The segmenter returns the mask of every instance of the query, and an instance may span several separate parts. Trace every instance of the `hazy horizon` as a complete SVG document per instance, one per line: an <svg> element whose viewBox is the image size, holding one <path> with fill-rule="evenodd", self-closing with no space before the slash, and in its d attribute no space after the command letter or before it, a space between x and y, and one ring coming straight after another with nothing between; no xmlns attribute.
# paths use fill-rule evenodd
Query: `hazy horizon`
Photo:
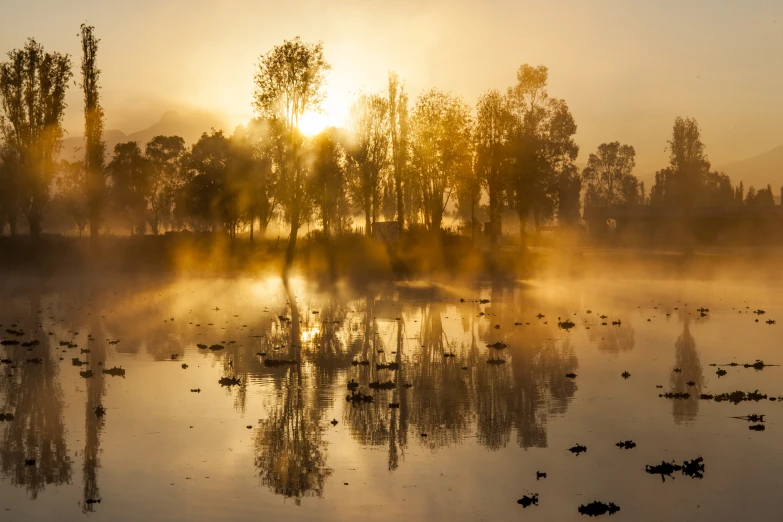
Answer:
<svg viewBox="0 0 783 522"><path fill-rule="evenodd" d="M767 2L689 2L687 6L676 2L553 2L543 6L530 2L401 2L395 3L299 0L283 5L238 0L222 2L219 9L209 2L138 2L125 13L115 5L78 0L65 5L51 0L25 1L12 0L4 7L5 18L16 22L0 35L0 49L3 53L22 46L28 37L34 37L50 50L70 53L77 70L80 53L77 29L83 21L93 24L101 41L99 58L107 130L117 129L129 134L154 124L166 110L212 112L227 122L227 131L251 118L252 78L257 57L285 39L299 35L306 41L323 41L326 57L333 67L328 76L326 112L331 122L344 121L352 97L360 90L373 91L385 87L387 70L397 71L413 97L431 86L454 92L474 106L479 95L491 87L503 90L514 83L516 70L522 62L549 67L551 96L565 98L578 124L579 164L602 142L619 141L637 149L637 173L644 176L666 165L666 142L676 115L695 117L699 121L710 160L717 167L762 153L783 143L782 69L766 62L769 53L783 44L783 5ZM83 117L80 89L69 89L65 126L70 136L82 135Z"/></svg>

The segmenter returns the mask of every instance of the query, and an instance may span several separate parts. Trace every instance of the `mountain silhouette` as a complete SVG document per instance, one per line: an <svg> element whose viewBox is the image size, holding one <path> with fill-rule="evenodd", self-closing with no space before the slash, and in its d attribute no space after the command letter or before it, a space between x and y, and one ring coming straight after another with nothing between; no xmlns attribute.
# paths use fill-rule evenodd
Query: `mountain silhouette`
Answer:
<svg viewBox="0 0 783 522"><path fill-rule="evenodd" d="M157 135L177 135L182 137L187 145L194 143L204 132L208 132L211 128L220 129L226 129L226 124L221 118L214 114L203 111L195 111L184 115L176 111L166 111L157 122L145 129L129 134L119 130L108 130L104 132L107 159L111 157L116 144L135 140L143 150L147 142ZM82 160L84 155L84 136L64 138L60 157L69 161Z"/></svg>
<svg viewBox="0 0 783 522"><path fill-rule="evenodd" d="M737 184L742 181L746 189L754 185L757 189L766 187L770 183L775 196L779 195L780 186L783 182L783 144L773 149L755 156L728 164L719 169L729 175L733 183Z"/></svg>

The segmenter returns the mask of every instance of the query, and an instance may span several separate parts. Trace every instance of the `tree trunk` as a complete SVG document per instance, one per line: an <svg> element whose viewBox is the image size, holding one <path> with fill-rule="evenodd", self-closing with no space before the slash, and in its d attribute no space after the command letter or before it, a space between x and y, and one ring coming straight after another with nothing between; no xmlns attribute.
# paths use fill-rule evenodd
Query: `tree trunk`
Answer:
<svg viewBox="0 0 783 522"><path fill-rule="evenodd" d="M371 211L369 201L368 202L365 206L365 235L370 237L371 233Z"/></svg>
<svg viewBox="0 0 783 522"><path fill-rule="evenodd" d="M395 172L395 187L397 199L397 215L398 233L402 234L403 229L404 225L404 214L403 201L401 173ZM783 195L783 188L782 193Z"/></svg>
<svg viewBox="0 0 783 522"><path fill-rule="evenodd" d="M30 237L34 238L38 238L42 231L41 220L41 216L32 213L27 216L28 220Z"/></svg>
<svg viewBox="0 0 783 522"><path fill-rule="evenodd" d="M289 270L292 265L294 257L297 238L298 230L299 227L297 223L298 219L292 219L291 227L285 259L285 273Z"/></svg>
<svg viewBox="0 0 783 522"><path fill-rule="evenodd" d="M259 222L258 235L261 240L265 239L268 224L263 218L259 218Z"/></svg>
<svg viewBox="0 0 783 522"><path fill-rule="evenodd" d="M250 242L252 243L254 240L254 223L255 219L251 219L250 222Z"/></svg>

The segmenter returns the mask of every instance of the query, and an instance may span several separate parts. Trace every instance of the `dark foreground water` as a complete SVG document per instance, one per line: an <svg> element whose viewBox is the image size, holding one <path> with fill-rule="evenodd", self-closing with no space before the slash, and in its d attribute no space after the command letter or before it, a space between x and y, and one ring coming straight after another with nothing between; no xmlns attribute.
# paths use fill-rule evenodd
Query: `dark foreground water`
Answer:
<svg viewBox="0 0 783 522"><path fill-rule="evenodd" d="M782 511L783 421L783 387L783 367L744 368L759 359L768 365L783 363L783 288L746 284L660 281L504 283L448 286L427 284L381 285L375 288L319 287L303 279L290 281L288 291L279 279L189 279L170 281L127 279L5 279L0 280L0 414L0 520L358 520L581 520L578 506L601 500L621 507L610 520L778 520ZM646 473L646 465L690 461L703 456L704 470L688 475L677 469L667 476ZM351 378L373 402L346 402ZM718 394L759 390L767 398L733 395L736 404ZM516 500L538 493L538 504L524 508ZM389 390L369 390L372 381L391 382ZM764 423L735 418L753 414L764 415ZM636 448L621 449L616 442L634 440ZM124 370L124 376L102 373L115 366ZM668 393L689 393L687 398L658 397ZM568 450L578 444L588 449L579 455ZM378 369L393 362L399 369Z"/></svg>

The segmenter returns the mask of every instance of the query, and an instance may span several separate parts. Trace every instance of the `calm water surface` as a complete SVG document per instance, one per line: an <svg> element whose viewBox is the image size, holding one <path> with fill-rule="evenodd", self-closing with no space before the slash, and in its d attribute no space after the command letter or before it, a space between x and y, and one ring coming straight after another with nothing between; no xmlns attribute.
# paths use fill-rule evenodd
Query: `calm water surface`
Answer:
<svg viewBox="0 0 783 522"><path fill-rule="evenodd" d="M0 422L0 520L342 520L581 520L577 506L598 500L621 506L611 520L779 520L782 512L783 402L768 400L783 395L783 367L743 368L744 363L782 364L783 293L781 287L717 282L663 282L659 281L490 283L475 285L388 284L371 288L323 287L299 278L286 286L278 279L183 279L174 281L96 278L19 279L0 279L0 339L21 344L0 346L0 412L14 416ZM706 467L701 479L674 473L671 478L645 473L645 465L702 458ZM768 399L736 404L699 399L699 395L759 389ZM375 402L356 404L345 401L352 378ZM749 422L734 417L766 414L765 431L751 431ZM540 505L523 508L516 500L538 492ZM689 399L662 399L664 392L690 392ZM369 390L372 381L394 382L390 390ZM622 450L614 443L631 439L638 447ZM125 377L102 373L110 367L122 367ZM588 448L579 456L567 451L577 443ZM222 377L238 378L239 385L221 386ZM269 365L269 361L296 361L296 365ZM394 362L399 370L377 369ZM557 326L568 318L572 329Z"/></svg>

